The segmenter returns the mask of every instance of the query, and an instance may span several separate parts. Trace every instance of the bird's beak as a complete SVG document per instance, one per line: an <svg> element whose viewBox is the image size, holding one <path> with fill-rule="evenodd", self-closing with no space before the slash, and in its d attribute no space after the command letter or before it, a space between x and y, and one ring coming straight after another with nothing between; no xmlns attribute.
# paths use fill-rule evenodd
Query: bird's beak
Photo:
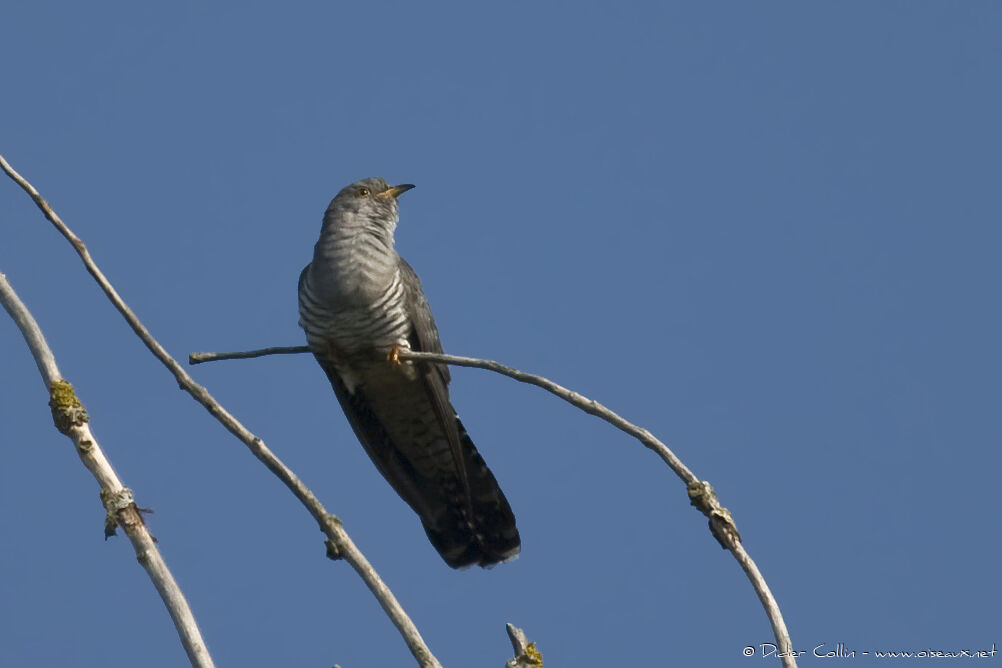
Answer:
<svg viewBox="0 0 1002 668"><path fill-rule="evenodd" d="M384 196L390 196L397 198L401 194L415 187L413 184L402 184L400 185L392 186L380 194Z"/></svg>

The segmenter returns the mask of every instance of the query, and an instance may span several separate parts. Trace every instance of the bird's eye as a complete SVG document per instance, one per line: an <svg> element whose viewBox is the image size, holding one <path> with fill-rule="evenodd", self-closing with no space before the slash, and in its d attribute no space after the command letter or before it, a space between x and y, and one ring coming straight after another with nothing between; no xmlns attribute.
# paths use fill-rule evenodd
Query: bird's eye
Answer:
<svg viewBox="0 0 1002 668"><path fill-rule="evenodd" d="M357 194L358 197L362 198L370 196L371 193L369 189L365 187L362 187L358 189Z"/></svg>

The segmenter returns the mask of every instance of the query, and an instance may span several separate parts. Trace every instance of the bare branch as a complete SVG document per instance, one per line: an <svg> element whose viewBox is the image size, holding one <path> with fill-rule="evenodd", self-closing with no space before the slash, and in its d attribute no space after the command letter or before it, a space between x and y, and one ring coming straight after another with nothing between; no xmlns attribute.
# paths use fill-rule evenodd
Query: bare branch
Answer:
<svg viewBox="0 0 1002 668"><path fill-rule="evenodd" d="M132 544L139 562L147 572L169 612L191 664L197 668L212 668L214 664L185 598L162 557L133 499L132 491L124 486L100 447L89 426L89 417L70 384L61 377L53 355L36 321L15 292L4 274L0 273L0 301L24 336L50 394L50 404L57 429L72 440L83 463L100 484L102 501L107 511L105 526L105 535L114 535L116 526L121 526Z"/></svg>
<svg viewBox="0 0 1002 668"><path fill-rule="evenodd" d="M741 538L730 512L721 505L711 485L697 478L665 444L646 430L630 422L598 402L566 388L542 376L532 374L489 360L443 354L420 352L400 348L395 351L399 360L445 364L489 370L522 382L540 387L581 409L606 421L635 438L661 457L686 485L691 504L707 517L711 532L723 548L731 552L748 577L757 593L769 618L778 646L783 650L782 663L787 668L796 667L795 657L785 655L791 654L792 644L777 602L758 568L742 545ZM246 353L193 353L190 357L190 364L219 360L255 357L271 354L289 354L310 351L306 346L264 348Z"/></svg>
<svg viewBox="0 0 1002 668"><path fill-rule="evenodd" d="M506 629L512 644L514 652L514 658L506 661L506 668L542 668L543 664L542 656L536 647L534 642L529 642L526 635L523 630L510 624L506 624Z"/></svg>
<svg viewBox="0 0 1002 668"><path fill-rule="evenodd" d="M45 216L74 247L89 273L93 276L112 303L147 347L173 375L180 386L202 405L229 431L245 444L255 456L285 484L314 517L339 556L349 563L364 581L402 636L419 665L426 668L440 668L440 664L425 643L417 629L387 586L348 535L337 518L329 513L314 495L290 469L255 435L220 405L204 387L196 383L149 332L116 291L94 262L84 244L65 224L34 187L22 177L0 155L0 167L30 195Z"/></svg>
<svg viewBox="0 0 1002 668"><path fill-rule="evenodd" d="M279 354L291 354L306 353L311 352L307 346L294 346L292 347L272 347L247 351L228 353L220 353L198 352L189 354L189 364L194 365L206 362L230 359L244 359Z"/></svg>

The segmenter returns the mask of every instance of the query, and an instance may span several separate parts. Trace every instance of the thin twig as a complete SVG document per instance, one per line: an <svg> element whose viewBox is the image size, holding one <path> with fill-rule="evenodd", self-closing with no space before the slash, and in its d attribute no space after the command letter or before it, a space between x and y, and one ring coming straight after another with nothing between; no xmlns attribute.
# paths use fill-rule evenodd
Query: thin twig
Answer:
<svg viewBox="0 0 1002 668"><path fill-rule="evenodd" d="M4 274L0 272L0 301L24 336L50 395L50 404L57 428L72 440L81 459L101 486L101 498L107 510L105 526L106 535L114 534L116 526L121 526L132 544L139 562L147 572L170 614L192 666L199 668L212 668L214 664L187 601L161 555L134 502L132 492L123 485L91 431L88 416L70 384L62 378L52 353L36 321L15 292Z"/></svg>
<svg viewBox="0 0 1002 668"><path fill-rule="evenodd" d="M415 626L379 575L350 538L338 519L329 513L314 495L286 465L255 435L220 405L205 388L196 383L149 332L116 291L94 262L84 244L65 224L34 187L22 177L0 155L0 167L28 193L45 216L74 247L81 258L88 272L93 276L112 303L147 347L173 375L182 389L190 394L229 431L244 443L256 457L284 483L315 518L337 555L349 563L364 581L402 636L419 665L426 668L440 668L440 664L429 649Z"/></svg>
<svg viewBox="0 0 1002 668"><path fill-rule="evenodd" d="M306 353L311 352L307 346L296 346L294 347L272 347L247 351L228 353L193 353L189 354L189 364L194 365L210 361L216 361L230 359L242 359L253 358L270 355L283 354L291 354Z"/></svg>
<svg viewBox="0 0 1002 668"><path fill-rule="evenodd" d="M729 511L721 505L709 483L696 477L667 446L648 431L630 422L598 402L566 388L542 376L531 374L490 360L398 349L398 359L419 362L438 363L489 370L522 382L540 387L586 412L602 419L635 438L662 458L686 485L691 504L701 511L708 519L711 533L723 547L731 552L751 582L769 618L778 646L783 650L782 661L785 668L794 668L796 664L788 631L777 603L763 576L743 546L735 523ZM266 348L244 353L193 353L190 357L191 364L272 354L289 354L310 351L304 346Z"/></svg>

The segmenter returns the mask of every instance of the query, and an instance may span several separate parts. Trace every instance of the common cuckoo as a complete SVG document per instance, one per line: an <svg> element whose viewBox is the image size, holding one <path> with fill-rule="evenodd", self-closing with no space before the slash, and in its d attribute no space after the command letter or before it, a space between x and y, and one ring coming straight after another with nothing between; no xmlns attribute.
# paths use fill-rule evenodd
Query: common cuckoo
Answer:
<svg viewBox="0 0 1002 668"><path fill-rule="evenodd" d="M449 400L450 373L446 365L396 361L394 353L400 349L428 352L442 352L437 328L416 272L394 250L394 232L398 219L397 197L413 185L391 186L382 178L370 178L353 183L340 191L327 208L311 262L300 275L298 292L300 324L305 330L308 346L327 375L352 428L379 471L419 516L429 539L449 566L459 568L476 564L487 567L514 557L520 551L520 539L511 509L496 480L472 442Z"/></svg>

